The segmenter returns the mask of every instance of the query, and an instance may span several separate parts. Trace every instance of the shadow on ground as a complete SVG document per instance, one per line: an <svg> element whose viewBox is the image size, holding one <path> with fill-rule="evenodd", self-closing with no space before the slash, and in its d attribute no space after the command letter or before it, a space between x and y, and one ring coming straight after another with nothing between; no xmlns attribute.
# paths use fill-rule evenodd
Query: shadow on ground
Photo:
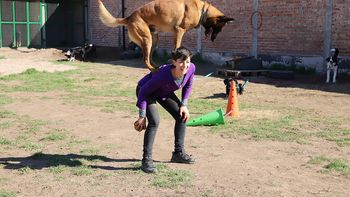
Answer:
<svg viewBox="0 0 350 197"><path fill-rule="evenodd" d="M125 162L141 162L137 159L114 159L103 156L95 155L87 155L69 154L65 155L55 154L51 154L37 153L33 155L28 157L16 157L0 158L0 164L5 165L4 169L19 169L24 167L28 167L31 169L40 169L59 166L76 167L82 166L84 164L80 160L94 161L113 162L118 162L116 163ZM88 165L89 167L94 168L108 170L139 170L139 167L118 167L108 166Z"/></svg>

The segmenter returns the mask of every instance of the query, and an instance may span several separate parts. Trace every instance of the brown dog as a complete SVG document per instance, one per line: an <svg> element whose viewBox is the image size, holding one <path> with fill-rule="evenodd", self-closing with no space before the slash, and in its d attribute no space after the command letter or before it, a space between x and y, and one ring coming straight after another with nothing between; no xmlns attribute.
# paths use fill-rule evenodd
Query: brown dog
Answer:
<svg viewBox="0 0 350 197"><path fill-rule="evenodd" d="M128 27L128 34L130 39L135 43L142 48L144 62L151 71L157 70L156 67L152 60L153 49L157 46L158 38L157 31L164 32L170 32L174 33L174 42L175 48L180 47L184 33L189 30L203 25L205 29L205 33L206 37L210 35L213 42L227 22L235 20L231 18L226 17L223 13L206 1L200 0L155 0L139 8L128 17L124 18L116 18L111 15L100 0L98 0L99 6L100 18L105 25L111 27L115 27L121 25Z"/></svg>

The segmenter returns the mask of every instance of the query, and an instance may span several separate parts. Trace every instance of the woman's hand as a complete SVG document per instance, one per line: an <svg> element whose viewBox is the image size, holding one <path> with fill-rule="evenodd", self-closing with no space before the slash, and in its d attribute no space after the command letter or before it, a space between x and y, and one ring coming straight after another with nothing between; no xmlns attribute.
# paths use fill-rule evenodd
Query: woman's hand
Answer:
<svg viewBox="0 0 350 197"><path fill-rule="evenodd" d="M144 117L139 117L137 121L135 121L134 126L135 130L139 131L140 132L145 129L146 129L146 118Z"/></svg>
<svg viewBox="0 0 350 197"><path fill-rule="evenodd" d="M189 121L190 116L189 112L186 106L182 106L181 108L180 106L180 115L183 121L186 122L187 122L188 119Z"/></svg>

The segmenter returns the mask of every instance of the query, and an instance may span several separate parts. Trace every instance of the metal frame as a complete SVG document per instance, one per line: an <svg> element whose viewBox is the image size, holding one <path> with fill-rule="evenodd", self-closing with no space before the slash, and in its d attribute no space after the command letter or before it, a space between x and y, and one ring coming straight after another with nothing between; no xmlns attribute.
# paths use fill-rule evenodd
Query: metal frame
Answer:
<svg viewBox="0 0 350 197"><path fill-rule="evenodd" d="M16 0L11 0L10 4L12 12L12 21L2 21L2 9L3 0L0 0L0 48L3 47L3 31L2 26L3 24L12 25L13 43L13 47L19 47L16 44L18 39L16 33L17 25L26 25L27 43L25 43L28 48L31 44L31 37L32 33L31 29L31 25L39 25L40 27L41 43L41 47L44 48L46 47L46 33L45 24L48 19L48 12L47 14L48 4L43 0L39 0L39 17L38 21L31 21L30 18L31 11L30 6L30 0L25 0L26 20L21 22L16 21ZM88 11L89 7L89 0L84 0L83 8L84 28L84 38L85 42L89 40L89 32L88 21L89 15Z"/></svg>
<svg viewBox="0 0 350 197"><path fill-rule="evenodd" d="M41 7L43 3L43 0L40 0L39 3L40 8L39 15L39 20L37 21L30 21L30 1L28 0L26 0L25 4L26 8L26 21L24 22L20 22L16 21L16 9L15 5L16 1L14 0L12 0L12 21L2 21L2 15L1 8L0 11L0 49L2 46L2 24L12 24L13 28L13 38L14 46L17 40L16 33L16 25L22 24L26 25L27 33L27 41L26 46L29 47L31 43L31 34L30 25L40 25L41 29L41 34L42 32L43 23L42 16L42 11ZM2 1L0 1L0 8L2 7Z"/></svg>

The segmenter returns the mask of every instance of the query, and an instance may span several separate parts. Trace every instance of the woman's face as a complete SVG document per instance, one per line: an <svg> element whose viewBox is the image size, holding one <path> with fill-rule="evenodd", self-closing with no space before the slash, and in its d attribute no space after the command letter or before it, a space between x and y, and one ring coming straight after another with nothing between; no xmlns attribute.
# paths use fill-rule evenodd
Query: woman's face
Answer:
<svg viewBox="0 0 350 197"><path fill-rule="evenodd" d="M177 73L181 73L183 75L187 73L189 67L191 62L191 58L189 56L188 58L184 60L180 59L177 59L175 62L173 59L173 64L175 67L175 71L176 69Z"/></svg>

